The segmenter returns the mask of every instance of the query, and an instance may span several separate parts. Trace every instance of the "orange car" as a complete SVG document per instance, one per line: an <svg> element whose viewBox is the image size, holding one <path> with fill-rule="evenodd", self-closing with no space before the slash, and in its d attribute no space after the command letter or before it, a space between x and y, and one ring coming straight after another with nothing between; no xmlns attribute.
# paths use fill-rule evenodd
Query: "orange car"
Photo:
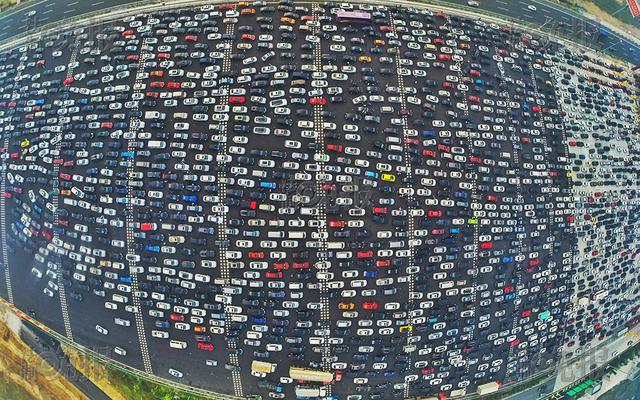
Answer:
<svg viewBox="0 0 640 400"><path fill-rule="evenodd" d="M341 302L338 304L338 308L341 310L354 310L355 308L355 304L353 303L349 303Z"/></svg>
<svg viewBox="0 0 640 400"><path fill-rule="evenodd" d="M207 332L207 328L203 326L196 325L195 327L194 325L194 332L199 333L205 333Z"/></svg>
<svg viewBox="0 0 640 400"><path fill-rule="evenodd" d="M284 23L292 25L296 23L296 20L293 18L286 17L282 17L280 20L281 23Z"/></svg>
<svg viewBox="0 0 640 400"><path fill-rule="evenodd" d="M255 14L255 9L251 8L245 8L241 10L241 15L251 15Z"/></svg>

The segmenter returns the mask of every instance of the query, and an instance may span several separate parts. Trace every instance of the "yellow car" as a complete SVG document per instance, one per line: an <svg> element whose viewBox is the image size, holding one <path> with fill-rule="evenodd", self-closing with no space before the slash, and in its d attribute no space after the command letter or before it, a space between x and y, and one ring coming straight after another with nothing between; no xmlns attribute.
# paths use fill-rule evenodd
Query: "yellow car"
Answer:
<svg viewBox="0 0 640 400"><path fill-rule="evenodd" d="M354 310L355 308L355 304L353 303L348 303L342 302L338 304L338 308L341 310Z"/></svg>
<svg viewBox="0 0 640 400"><path fill-rule="evenodd" d="M363 55L358 57L358 61L364 63L370 63L372 60L370 56L367 56Z"/></svg>
<svg viewBox="0 0 640 400"><path fill-rule="evenodd" d="M374 44L380 46L380 45L384 45L385 43L385 41L381 39L376 39L374 42Z"/></svg>
<svg viewBox="0 0 640 400"><path fill-rule="evenodd" d="M21 147L24 148L29 146L30 145L30 141L27 139L23 139L25 140L21 141Z"/></svg>
<svg viewBox="0 0 640 400"><path fill-rule="evenodd" d="M285 23L290 24L292 25L296 23L296 20L292 18L286 17L282 17L280 20L281 23Z"/></svg>
<svg viewBox="0 0 640 400"><path fill-rule="evenodd" d="M381 178L383 181L390 182L395 182L396 180L396 176L392 174L383 173L381 176Z"/></svg>

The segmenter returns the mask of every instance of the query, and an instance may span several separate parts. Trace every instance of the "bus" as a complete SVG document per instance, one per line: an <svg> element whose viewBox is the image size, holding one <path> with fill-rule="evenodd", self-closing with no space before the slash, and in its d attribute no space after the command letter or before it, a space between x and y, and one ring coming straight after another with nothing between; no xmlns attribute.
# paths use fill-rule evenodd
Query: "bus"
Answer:
<svg viewBox="0 0 640 400"><path fill-rule="evenodd" d="M371 21L371 14L367 12L361 11L341 11L343 10L337 12L337 22L342 23L366 23Z"/></svg>
<svg viewBox="0 0 640 400"><path fill-rule="evenodd" d="M330 372L321 371L309 369L294 367L290 367L289 375L292 379L313 382L318 382L327 383L333 381L333 374Z"/></svg>

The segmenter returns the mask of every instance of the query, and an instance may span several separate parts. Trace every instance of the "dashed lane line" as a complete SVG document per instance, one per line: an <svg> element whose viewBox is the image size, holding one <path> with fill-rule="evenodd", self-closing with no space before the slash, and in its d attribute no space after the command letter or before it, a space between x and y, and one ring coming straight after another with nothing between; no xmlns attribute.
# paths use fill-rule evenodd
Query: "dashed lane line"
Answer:
<svg viewBox="0 0 640 400"><path fill-rule="evenodd" d="M418 241L415 235L415 218L417 208L414 207L414 190L413 183L410 183L402 189L405 189L404 196L406 196L407 204L408 223L407 248L409 252L407 265L408 277L408 303L412 305L417 297L415 290L415 274L419 268L415 264L415 246ZM410 141L415 135L411 134L415 131L410 129L406 112L403 112L401 118L402 122L403 144L403 158L404 164L402 170L398 170L398 175L405 175L409 182L412 182L413 172L409 149ZM398 85L401 108L403 110L407 110L407 98L402 70L406 69L401 64L400 58L397 54L394 58L396 67L396 74ZM413 317L408 319L406 344L404 350L410 359L415 349L413 331ZM397 36L398 32L397 27L399 24L404 25L404 20L396 20L393 13L391 11L389 16L392 33ZM405 376L404 389L404 397L408 398L410 394L410 382Z"/></svg>
<svg viewBox="0 0 640 400"><path fill-rule="evenodd" d="M72 327L68 310L66 291L61 270L61 254L56 255L57 263L57 271L58 291L66 337L71 340L73 340L73 336ZM78 32L76 32L76 38L73 45L73 48L67 68L67 73L66 78L68 79L73 77L74 65L76 64L77 56L80 44L80 36ZM54 212L54 226L58 227L59 221L59 186L57 185L53 196ZM54 163L54 180L59 181L59 175L60 163ZM57 153L59 153L61 149L61 140L56 146ZM54 239L59 239L59 233L54 233ZM63 125L59 121L59 128Z"/></svg>
<svg viewBox="0 0 640 400"><path fill-rule="evenodd" d="M138 287L138 272L144 268L137 265L138 256L135 251L135 242L134 229L135 225L134 216L134 205L138 204L138 198L133 198L131 190L128 190L126 207L127 211L126 218L126 233L127 253L126 258L128 263L131 280L132 300L134 308L133 310L136 328L145 372L149 373L153 373L144 326L140 301L140 293ZM136 145L136 133L141 125L138 117L131 117L129 121L129 132L127 142L128 158L125 162L127 166L127 175L129 181L132 177L134 172ZM137 94L142 93L143 81L145 74L146 61L152 55L147 52L148 44L148 37L142 41L141 51L132 94L132 98L137 98ZM136 105L131 111L138 111L137 100Z"/></svg>
<svg viewBox="0 0 640 400"><path fill-rule="evenodd" d="M325 193L322 187L324 180L320 178L326 175L325 166L326 157L325 148L323 119L322 115L323 105L318 103L313 106L314 127L316 148L314 158L319 167L316 173L315 186L318 213L315 217L318 221L318 240L320 241L318 262L315 266L321 275L320 284L320 325L323 338L322 353L322 363L324 371L329 371L331 366L330 360L331 352L330 338L331 334L331 325L329 295L329 277L327 271L330 262L327 257L328 245L327 241L328 237ZM312 9L313 35L317 35L320 29L320 13L322 9L319 3L312 3ZM314 72L322 71L322 52L320 39L313 48L314 64ZM329 396L331 393L331 385L326 385Z"/></svg>
<svg viewBox="0 0 640 400"><path fill-rule="evenodd" d="M228 225L226 207L224 201L227 196L227 178L226 173L229 156L227 151L228 131L228 118L223 121L219 133L225 137L217 156L218 170L216 176L218 184L219 204L213 207L212 211L217 214L218 232L220 245L219 250L220 271L223 288L223 295L217 295L216 299L224 304L225 324L225 332L228 332L233 321L232 295L228 294L231 288L230 281L230 269L227 256L229 247L227 231ZM229 353L229 363L234 366L231 372L234 392L235 396L243 397L243 390L239 359L236 352L237 342L232 340L227 342ZM224 48L221 74L231 71L231 55L233 50L232 41L226 40L228 45ZM221 86L222 95L220 99L220 106L229 107L229 83ZM236 23L232 22L226 25L225 32L228 38L233 36ZM232 114L229 109L228 115Z"/></svg>

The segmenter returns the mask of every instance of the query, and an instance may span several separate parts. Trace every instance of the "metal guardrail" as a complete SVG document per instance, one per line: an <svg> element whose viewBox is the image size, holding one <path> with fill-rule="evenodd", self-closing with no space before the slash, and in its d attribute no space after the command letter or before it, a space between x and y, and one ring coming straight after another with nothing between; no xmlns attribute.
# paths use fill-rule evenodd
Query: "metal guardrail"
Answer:
<svg viewBox="0 0 640 400"><path fill-rule="evenodd" d="M243 400L243 398L217 393L206 389L202 389L187 385L144 372L118 361L112 359L86 347L68 339L54 330L41 323L19 309L4 299L0 297L0 303L5 305L23 321L28 322L32 326L53 339L70 347L82 354L101 363L125 373L136 376L157 384L171 387L184 392L206 397L215 400Z"/></svg>

